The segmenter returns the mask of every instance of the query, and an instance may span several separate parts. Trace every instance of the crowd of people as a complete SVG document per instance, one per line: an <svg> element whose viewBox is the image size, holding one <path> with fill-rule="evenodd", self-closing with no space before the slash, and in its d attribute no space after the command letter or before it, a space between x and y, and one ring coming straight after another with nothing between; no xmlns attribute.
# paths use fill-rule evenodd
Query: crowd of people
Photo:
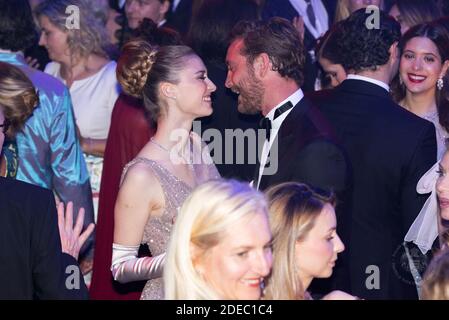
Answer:
<svg viewBox="0 0 449 320"><path fill-rule="evenodd" d="M449 299L449 7L444 0L189 0L0 0L0 195L1 260L0 299L193 300L292 300Z"/></svg>

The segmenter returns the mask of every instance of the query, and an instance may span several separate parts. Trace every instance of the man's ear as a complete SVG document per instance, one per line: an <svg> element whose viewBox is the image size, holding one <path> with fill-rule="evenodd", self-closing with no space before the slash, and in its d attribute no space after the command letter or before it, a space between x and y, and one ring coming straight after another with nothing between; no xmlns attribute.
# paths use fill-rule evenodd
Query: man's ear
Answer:
<svg viewBox="0 0 449 320"><path fill-rule="evenodd" d="M262 53L257 57L256 57L253 63L255 74L261 78L265 77L270 70L272 70L272 64L267 53Z"/></svg>

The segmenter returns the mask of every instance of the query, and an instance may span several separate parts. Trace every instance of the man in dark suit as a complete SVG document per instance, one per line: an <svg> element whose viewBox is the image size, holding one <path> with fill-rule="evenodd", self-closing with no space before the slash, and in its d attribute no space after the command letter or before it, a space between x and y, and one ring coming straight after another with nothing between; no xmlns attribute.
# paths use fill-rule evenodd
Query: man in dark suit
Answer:
<svg viewBox="0 0 449 320"><path fill-rule="evenodd" d="M303 80L303 72L304 54L297 30L286 19L275 17L266 22L242 22L236 25L232 33L232 40L227 52L226 60L228 67L226 86L238 94L238 111L248 114L262 113L266 136L263 145L260 162L257 166L253 186L262 190L281 182L294 181L307 183L315 187L334 190L338 192L343 191L345 187L347 171L344 155L333 141L331 132L320 112L306 100L300 87Z"/></svg>
<svg viewBox="0 0 449 320"><path fill-rule="evenodd" d="M307 51L305 69L305 81L303 87L304 91L313 91L318 70L316 65L314 49L316 45L317 39L325 33L333 23L337 0L267 0L262 11L262 18L266 20L272 17L277 16L285 18L292 22L295 17L301 17L304 24L304 46Z"/></svg>
<svg viewBox="0 0 449 320"><path fill-rule="evenodd" d="M425 202L425 197L416 193L416 186L419 179L436 161L436 145L435 128L431 123L416 116L394 103L389 94L389 83L397 71L399 60L397 43L401 36L399 23L381 11L377 12L379 25L370 26L373 21L363 8L352 14L342 25L340 45L345 69L353 71L343 83L334 90L317 92L308 96L321 110L334 128L348 155L352 169L353 186L350 206L352 210L346 212L346 219L339 221L339 226L343 228L342 239L346 247L347 259L343 261L345 266L333 272L336 280L344 282L339 284L340 288L365 299L417 299L417 290L409 271L407 255L403 241L405 235Z"/></svg>

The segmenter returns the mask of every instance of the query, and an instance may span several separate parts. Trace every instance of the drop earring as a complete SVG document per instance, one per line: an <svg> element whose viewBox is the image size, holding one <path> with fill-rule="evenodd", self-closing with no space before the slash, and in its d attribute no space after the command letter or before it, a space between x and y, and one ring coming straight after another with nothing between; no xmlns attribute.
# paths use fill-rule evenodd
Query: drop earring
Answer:
<svg viewBox="0 0 449 320"><path fill-rule="evenodd" d="M437 81L437 86L438 90L442 91L441 90L443 89L444 83L442 78L439 78Z"/></svg>

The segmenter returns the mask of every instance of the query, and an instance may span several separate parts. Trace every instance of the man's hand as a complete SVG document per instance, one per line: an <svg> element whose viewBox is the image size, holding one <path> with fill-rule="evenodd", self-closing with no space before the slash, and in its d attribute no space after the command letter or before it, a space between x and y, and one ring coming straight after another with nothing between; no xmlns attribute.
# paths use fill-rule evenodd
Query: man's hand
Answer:
<svg viewBox="0 0 449 320"><path fill-rule="evenodd" d="M58 225L60 236L62 251L72 256L78 261L79 250L87 239L93 231L95 226L92 222L81 234L83 226L84 220L84 208L80 208L75 226L73 226L73 203L71 202L68 203L64 213L64 205L61 201L57 206L58 220Z"/></svg>

